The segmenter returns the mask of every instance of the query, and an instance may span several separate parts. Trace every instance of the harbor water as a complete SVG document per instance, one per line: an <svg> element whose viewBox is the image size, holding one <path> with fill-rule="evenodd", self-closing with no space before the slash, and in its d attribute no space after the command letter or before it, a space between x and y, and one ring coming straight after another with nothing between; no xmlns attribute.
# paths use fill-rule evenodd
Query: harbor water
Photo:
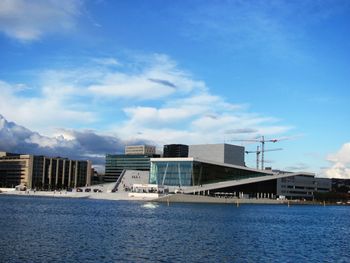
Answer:
<svg viewBox="0 0 350 263"><path fill-rule="evenodd" d="M350 262L350 206L345 206L277 205L244 205L238 206L225 204L185 204L177 203L163 204L138 202L56 198L0 195L0 262L294 262Z"/></svg>

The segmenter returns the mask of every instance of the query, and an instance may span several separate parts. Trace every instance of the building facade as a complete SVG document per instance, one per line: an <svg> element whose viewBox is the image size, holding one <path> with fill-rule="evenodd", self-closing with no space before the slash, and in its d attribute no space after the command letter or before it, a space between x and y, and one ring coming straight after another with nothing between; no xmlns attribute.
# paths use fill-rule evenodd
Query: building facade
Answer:
<svg viewBox="0 0 350 263"><path fill-rule="evenodd" d="M128 155L152 155L156 154L156 147L151 145L133 145L131 146L126 146L125 149L125 154Z"/></svg>
<svg viewBox="0 0 350 263"><path fill-rule="evenodd" d="M205 144L201 145L189 145L189 157L221 163L230 164L234 165L245 166L245 158L244 153L245 155L244 147L235 145L227 144Z"/></svg>
<svg viewBox="0 0 350 263"><path fill-rule="evenodd" d="M158 155L141 155L111 154L107 154L106 157L105 169L104 182L116 182L123 170L131 170L150 171L150 159Z"/></svg>
<svg viewBox="0 0 350 263"><path fill-rule="evenodd" d="M303 173L303 174L287 177L277 179L277 195L286 197L290 199L298 198L302 197L308 199L312 198L314 192L318 192L322 193L326 192L330 192L332 187L332 183L331 179L325 178L317 178L311 173Z"/></svg>
<svg viewBox="0 0 350 263"><path fill-rule="evenodd" d="M221 163L216 163L198 159L196 158L189 157L187 158L161 158L151 159L150 184L156 184L160 185L184 187L197 186L233 180L239 180L273 174L270 172L232 165L224 165Z"/></svg>
<svg viewBox="0 0 350 263"><path fill-rule="evenodd" d="M186 194L193 194L200 193L204 195L229 194L227 195L239 196L243 195L250 198L272 198L281 197L291 199L312 199L315 192L327 192L331 191L331 180L324 178L315 178L314 174L302 172L293 173L283 172L275 172L271 170L259 170L237 165L226 164L189 157L187 158L163 158L151 159L151 167L149 180L149 184L156 185L168 189L170 193L180 191Z"/></svg>
<svg viewBox="0 0 350 263"><path fill-rule="evenodd" d="M43 189L47 190L62 189L91 185L91 161L81 161L58 157L54 158L42 156L14 154L2 152L0 154L0 187L13 187L20 185L30 188Z"/></svg>

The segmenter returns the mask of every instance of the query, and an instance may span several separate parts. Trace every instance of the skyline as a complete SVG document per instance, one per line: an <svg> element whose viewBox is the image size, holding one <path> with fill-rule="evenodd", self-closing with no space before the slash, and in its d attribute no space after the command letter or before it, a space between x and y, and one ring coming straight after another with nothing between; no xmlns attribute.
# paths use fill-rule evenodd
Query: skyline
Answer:
<svg viewBox="0 0 350 263"><path fill-rule="evenodd" d="M350 165L349 110L347 106L350 78L349 40L350 4L346 1L277 1L227 1L177 3L158 1L41 1L33 2L16 0L0 2L0 92L0 114L6 119L29 130L5 128L0 117L0 149L26 149L31 146L46 153L65 150L67 154L101 158L103 153L123 151L122 146L128 143L153 143L160 148L163 144L178 143L188 144L233 142L232 140L255 138L264 135L267 139L280 138L286 139L265 148L283 148L283 152L267 152L265 158L270 162L265 165L278 169L311 171L320 176L350 178ZM255 155L246 155L248 166L255 167ZM256 144L247 144L245 150L255 150Z"/></svg>

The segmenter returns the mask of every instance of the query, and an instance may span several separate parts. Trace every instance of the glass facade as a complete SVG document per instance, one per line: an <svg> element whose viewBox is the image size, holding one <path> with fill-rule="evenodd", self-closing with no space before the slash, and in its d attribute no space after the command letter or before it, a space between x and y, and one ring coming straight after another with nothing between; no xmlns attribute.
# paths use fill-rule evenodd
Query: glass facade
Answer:
<svg viewBox="0 0 350 263"><path fill-rule="evenodd" d="M193 162L191 161L172 161L170 162L152 162L151 165L150 179L149 183L152 184L164 185L175 186L192 186Z"/></svg>
<svg viewBox="0 0 350 263"><path fill-rule="evenodd" d="M150 170L150 160L151 156L143 155L115 155L107 154L106 157L105 173L104 180L106 182L115 182L118 178L124 169L135 170L139 170L146 171Z"/></svg>
<svg viewBox="0 0 350 263"><path fill-rule="evenodd" d="M225 166L215 165L213 164L195 161L178 161L174 160L168 161L160 161L152 160L151 165L150 178L149 183L154 184L172 186L192 186L219 182L231 180L238 180L267 175L265 174L258 171L253 171Z"/></svg>

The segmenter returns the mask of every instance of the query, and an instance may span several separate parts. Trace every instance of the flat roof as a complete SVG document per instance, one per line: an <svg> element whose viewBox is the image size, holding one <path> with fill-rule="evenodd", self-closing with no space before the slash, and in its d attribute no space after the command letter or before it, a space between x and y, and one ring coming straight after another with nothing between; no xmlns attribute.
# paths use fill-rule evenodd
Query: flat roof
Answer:
<svg viewBox="0 0 350 263"><path fill-rule="evenodd" d="M193 144L188 146L198 146L198 147L202 146L206 147L207 146L213 146L224 145L233 146L237 147L244 148L244 146L234 144L226 143L215 143L211 144Z"/></svg>

